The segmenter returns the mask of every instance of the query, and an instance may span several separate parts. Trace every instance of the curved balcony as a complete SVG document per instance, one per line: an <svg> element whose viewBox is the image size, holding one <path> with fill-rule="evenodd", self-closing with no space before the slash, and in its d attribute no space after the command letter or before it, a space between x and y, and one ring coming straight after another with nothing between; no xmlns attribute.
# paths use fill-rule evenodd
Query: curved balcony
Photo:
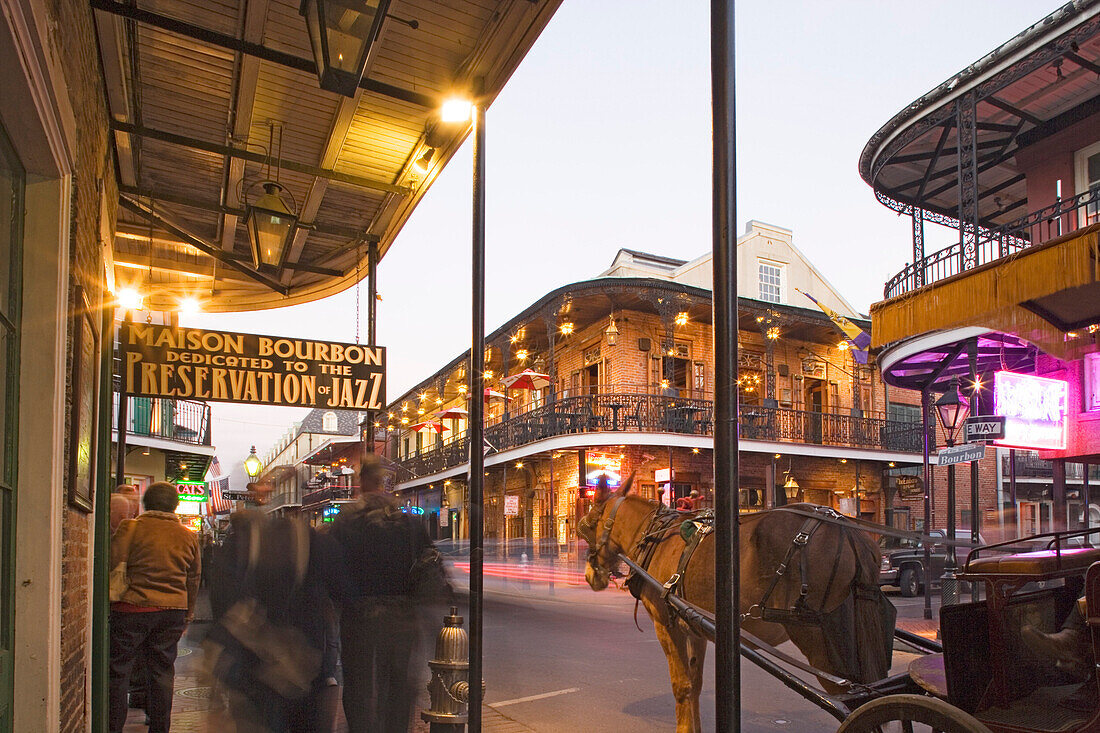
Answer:
<svg viewBox="0 0 1100 733"><path fill-rule="evenodd" d="M713 435L713 402L708 399L692 399L644 394L612 394L565 397L514 416L506 417L486 427L486 440L497 452L563 435L608 432L653 433L659 444L659 434ZM878 417L863 417L772 407L742 405L740 409L740 438L747 440L800 443L855 448L864 448L916 453L921 451L920 424L893 421ZM398 461L398 465L416 477L434 474L465 463L468 457L468 442L464 432L457 436Z"/></svg>
<svg viewBox="0 0 1100 733"><path fill-rule="evenodd" d="M884 299L890 299L958 274L962 271L993 262L1097 222L1100 218L1100 189L1094 189L1080 195L1061 201L991 230L984 230L976 245L975 260L968 269L965 265L961 244L957 243L926 256L919 262L911 263L888 281L884 289Z"/></svg>

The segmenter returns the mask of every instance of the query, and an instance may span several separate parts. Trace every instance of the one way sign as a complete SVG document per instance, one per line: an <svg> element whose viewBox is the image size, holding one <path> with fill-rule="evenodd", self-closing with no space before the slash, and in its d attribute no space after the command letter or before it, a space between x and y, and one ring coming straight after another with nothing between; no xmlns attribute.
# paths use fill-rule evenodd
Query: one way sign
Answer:
<svg viewBox="0 0 1100 733"><path fill-rule="evenodd" d="M1003 439L1005 435L1005 416L978 416L967 419L965 427L966 442Z"/></svg>

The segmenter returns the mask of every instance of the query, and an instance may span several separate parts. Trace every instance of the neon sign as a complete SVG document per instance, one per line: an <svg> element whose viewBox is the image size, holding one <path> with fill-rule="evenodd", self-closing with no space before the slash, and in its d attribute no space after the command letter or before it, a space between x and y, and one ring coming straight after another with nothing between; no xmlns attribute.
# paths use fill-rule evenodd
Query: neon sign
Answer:
<svg viewBox="0 0 1100 733"><path fill-rule="evenodd" d="M621 485L622 458L621 454L587 452L585 456L585 473L587 486L597 486L601 477L606 475L608 487L617 487Z"/></svg>
<svg viewBox="0 0 1100 733"><path fill-rule="evenodd" d="M179 500L193 502L205 502L207 499L205 483L199 482L177 482L176 485Z"/></svg>
<svg viewBox="0 0 1100 733"><path fill-rule="evenodd" d="M994 395L995 413L1006 418L1004 439L995 441L995 445L1032 449L1061 450L1065 448L1067 385L1065 381L1003 371L995 373Z"/></svg>

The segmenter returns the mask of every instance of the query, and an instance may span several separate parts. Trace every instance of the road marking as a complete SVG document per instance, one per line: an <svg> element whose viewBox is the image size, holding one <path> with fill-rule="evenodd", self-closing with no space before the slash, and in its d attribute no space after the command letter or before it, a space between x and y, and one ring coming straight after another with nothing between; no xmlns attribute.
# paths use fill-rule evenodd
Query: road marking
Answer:
<svg viewBox="0 0 1100 733"><path fill-rule="evenodd" d="M543 699L579 691L581 688L574 687L545 693L493 703L488 703L489 706L495 708L521 703Z"/></svg>

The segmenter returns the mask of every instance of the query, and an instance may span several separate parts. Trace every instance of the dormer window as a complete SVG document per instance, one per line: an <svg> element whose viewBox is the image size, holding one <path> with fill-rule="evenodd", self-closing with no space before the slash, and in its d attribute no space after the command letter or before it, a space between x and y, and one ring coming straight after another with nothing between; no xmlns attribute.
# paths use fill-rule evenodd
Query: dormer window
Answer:
<svg viewBox="0 0 1100 733"><path fill-rule="evenodd" d="M324 413L322 420L322 430L325 432L337 432L338 428L338 418L336 413L332 411Z"/></svg>

